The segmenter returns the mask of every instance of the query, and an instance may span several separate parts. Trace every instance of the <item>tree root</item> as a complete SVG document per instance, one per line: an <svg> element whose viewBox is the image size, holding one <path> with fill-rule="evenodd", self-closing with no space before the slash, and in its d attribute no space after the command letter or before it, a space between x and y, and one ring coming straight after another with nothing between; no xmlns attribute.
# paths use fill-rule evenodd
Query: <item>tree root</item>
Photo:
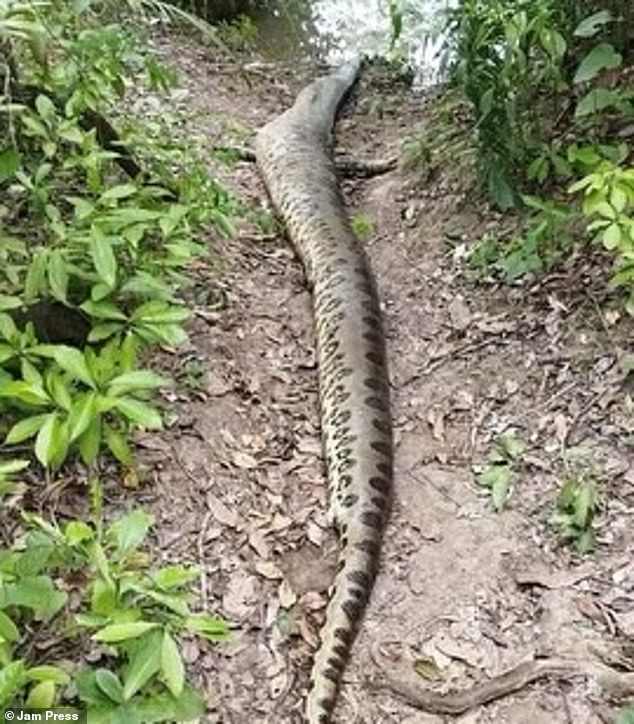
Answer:
<svg viewBox="0 0 634 724"><path fill-rule="evenodd" d="M340 176L347 177L370 177L387 173L395 169L398 161L396 157L392 157L384 159L364 160L354 159L347 156L340 156L335 159L336 170ZM256 158L254 151L248 147L240 146L215 146L214 151L231 155L238 160L248 162L255 162Z"/></svg>
<svg viewBox="0 0 634 724"><path fill-rule="evenodd" d="M438 693L421 687L421 680L410 667L399 665L395 667L390 663L374 657L382 673L372 685L377 688L389 691L416 708L435 714L459 715L471 709L498 699L520 690L529 684L543 678L567 679L577 676L593 676L609 698L618 700L634 696L634 673L622 673L600 662L577 658L557 657L539 658L520 664L509 671L462 691L447 693Z"/></svg>

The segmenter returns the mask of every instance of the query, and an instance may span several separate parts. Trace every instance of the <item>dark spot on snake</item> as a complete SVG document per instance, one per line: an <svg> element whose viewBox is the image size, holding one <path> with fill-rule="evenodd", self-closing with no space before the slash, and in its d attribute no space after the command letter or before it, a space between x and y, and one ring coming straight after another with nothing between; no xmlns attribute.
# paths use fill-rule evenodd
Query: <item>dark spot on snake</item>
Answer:
<svg viewBox="0 0 634 724"><path fill-rule="evenodd" d="M370 585L370 579L364 571L360 570L354 570L347 574L347 579L352 582L361 587L367 589Z"/></svg>
<svg viewBox="0 0 634 724"><path fill-rule="evenodd" d="M392 452L392 447L390 444L383 441L374 441L370 443L370 447L377 452L391 458Z"/></svg>
<svg viewBox="0 0 634 724"><path fill-rule="evenodd" d="M378 378L366 378L364 381L364 385L369 388L377 391L381 390L385 390L386 385L382 379Z"/></svg>
<svg viewBox="0 0 634 724"><path fill-rule="evenodd" d="M370 396L364 400L364 404L373 409L384 412L388 411L387 405L384 400L378 397L374 396Z"/></svg>
<svg viewBox="0 0 634 724"><path fill-rule="evenodd" d="M332 648L333 653L334 653L341 658L344 659L347 657L348 652L348 648L344 645L338 644Z"/></svg>
<svg viewBox="0 0 634 724"><path fill-rule="evenodd" d="M353 479L352 476L348 475L344 475L340 477L339 482L339 487L347 487L351 484Z"/></svg>
<svg viewBox="0 0 634 724"><path fill-rule="evenodd" d="M338 639L344 642L345 645L349 646L352 641L352 631L347 629L341 628L336 628L333 632L333 636Z"/></svg>
<svg viewBox="0 0 634 724"><path fill-rule="evenodd" d="M370 478L368 482L371 487L378 492L384 495L388 495L390 491L391 485L388 479L381 477L376 476Z"/></svg>
<svg viewBox="0 0 634 724"><path fill-rule="evenodd" d="M353 506L354 504L358 502L359 498L359 496L355 494L349 494L343 499L342 504L344 507L349 508Z"/></svg>
<svg viewBox="0 0 634 724"><path fill-rule="evenodd" d="M373 427L383 434L387 435L391 435L391 425L386 421L381 419L375 418L372 422Z"/></svg>
<svg viewBox="0 0 634 724"><path fill-rule="evenodd" d="M333 682L337 683L339 676L339 672L335 669L329 667L323 671L323 676Z"/></svg>
<svg viewBox="0 0 634 724"><path fill-rule="evenodd" d="M361 607L358 601L351 599L347 599L341 606L342 610L346 613L351 622L355 622L360 612Z"/></svg>
<svg viewBox="0 0 634 724"><path fill-rule="evenodd" d="M382 352L374 351L370 351L365 354L365 358L373 364L377 366L384 366L384 356Z"/></svg>
<svg viewBox="0 0 634 724"><path fill-rule="evenodd" d="M337 657L332 656L334 657L329 657L327 660L327 664L332 668L336 670L340 670L343 668L344 662L344 661Z"/></svg>
<svg viewBox="0 0 634 724"><path fill-rule="evenodd" d="M380 548L379 544L377 541L370 539L366 539L355 545L355 548L367 554L373 558L377 558L379 554Z"/></svg>
<svg viewBox="0 0 634 724"><path fill-rule="evenodd" d="M376 316L365 316L362 320L364 324L374 329L381 329L381 321L380 317Z"/></svg>
<svg viewBox="0 0 634 724"><path fill-rule="evenodd" d="M362 523L367 526L374 529L379 530L381 527L383 518L380 514L373 511L364 511L360 518Z"/></svg>
<svg viewBox="0 0 634 724"><path fill-rule="evenodd" d="M384 511L387 507L388 501L386 496L373 496L371 501L379 510Z"/></svg>
<svg viewBox="0 0 634 724"><path fill-rule="evenodd" d="M388 463L381 462L376 464L377 470L389 479L393 478L392 477L392 466Z"/></svg>
<svg viewBox="0 0 634 724"><path fill-rule="evenodd" d="M383 338L379 335L371 331L363 333L362 338L378 348L383 344Z"/></svg>

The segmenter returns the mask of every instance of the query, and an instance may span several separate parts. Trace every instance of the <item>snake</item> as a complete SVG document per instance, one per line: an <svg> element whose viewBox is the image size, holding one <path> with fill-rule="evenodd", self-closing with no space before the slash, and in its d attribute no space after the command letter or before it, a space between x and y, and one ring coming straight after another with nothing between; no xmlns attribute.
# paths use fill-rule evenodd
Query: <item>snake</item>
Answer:
<svg viewBox="0 0 634 724"><path fill-rule="evenodd" d="M321 435L329 487L329 517L340 538L340 554L317 650L314 656L303 719L310 724L328 724L331 720L345 667L376 577L383 532L389 512L393 482L393 436L386 345L379 295L370 261L347 216L332 156L334 122L342 103L359 76L361 62L357 58L309 84L298 95L293 106L262 127L255 136L256 162L272 204L284 223L289 238L301 263L312 298L317 354Z"/></svg>

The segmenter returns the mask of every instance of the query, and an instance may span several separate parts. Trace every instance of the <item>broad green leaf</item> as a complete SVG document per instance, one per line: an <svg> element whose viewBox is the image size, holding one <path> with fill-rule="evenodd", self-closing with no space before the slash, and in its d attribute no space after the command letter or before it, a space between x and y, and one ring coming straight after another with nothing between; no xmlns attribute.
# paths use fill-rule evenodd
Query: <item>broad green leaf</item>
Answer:
<svg viewBox="0 0 634 724"><path fill-rule="evenodd" d="M35 454L40 463L45 467L49 467L52 463L55 457L56 451L56 438L55 433L58 420L57 413L49 413L40 428L37 435L35 445Z"/></svg>
<svg viewBox="0 0 634 724"><path fill-rule="evenodd" d="M116 285L117 263L110 239L104 235L94 233L91 237L91 251L94 265L100 279L112 289Z"/></svg>
<svg viewBox="0 0 634 724"><path fill-rule="evenodd" d="M580 64L573 79L574 84L588 81L594 79L602 70L618 68L622 62L622 57L620 53L616 52L613 46L607 43L600 43L592 49Z"/></svg>
<svg viewBox="0 0 634 724"><path fill-rule="evenodd" d="M0 637L9 642L16 642L20 637L19 632L12 619L4 612L0 609Z"/></svg>
<svg viewBox="0 0 634 724"><path fill-rule="evenodd" d="M189 617L184 623L187 629L192 632L202 636L211 641L223 641L228 639L229 635L229 630L226 622L221 618L204 614L197 614Z"/></svg>
<svg viewBox="0 0 634 724"><path fill-rule="evenodd" d="M89 712L94 706L99 707L108 706L112 704L111 700L104 694L98 686L96 680L96 672L92 669L86 668L79 672L74 678L80 700L85 703L90 705ZM103 724L111 724L108 718ZM92 723L92 716L88 719Z"/></svg>
<svg viewBox="0 0 634 724"><path fill-rule="evenodd" d="M102 426L100 418L94 418L84 432L79 436L78 443L81 457L84 463L88 465L92 464L98 455L101 443L101 432Z"/></svg>
<svg viewBox="0 0 634 724"><path fill-rule="evenodd" d="M67 599L66 594L56 589L50 577L42 575L22 578L18 583L4 585L6 606L20 606L32 609L37 617L45 619L50 619L63 607Z"/></svg>
<svg viewBox="0 0 634 724"><path fill-rule="evenodd" d="M14 425L10 430L5 440L6 444L17 444L35 435L50 416L47 414L40 414L23 419Z"/></svg>
<svg viewBox="0 0 634 724"><path fill-rule="evenodd" d="M187 618L190 614L190 609L182 594L171 594L159 592L138 584L132 581L121 584L122 592L134 591L155 601L164 607L176 613L182 618Z"/></svg>
<svg viewBox="0 0 634 724"><path fill-rule="evenodd" d="M94 529L82 521L70 521L66 526L64 530L64 537L69 545L74 546L94 538L95 534Z"/></svg>
<svg viewBox="0 0 634 724"><path fill-rule="evenodd" d="M163 633L160 629L149 633L140 641L137 648L131 656L129 665L126 672L124 684L124 697L127 702L138 691L159 671L161 664Z"/></svg>
<svg viewBox="0 0 634 724"><path fill-rule="evenodd" d="M581 21L575 30L574 35L578 37L592 37L605 25L613 21L613 16L609 10L602 10L593 14Z"/></svg>
<svg viewBox="0 0 634 724"><path fill-rule="evenodd" d="M618 105L621 101L621 95L616 91L605 88L598 88L592 90L585 96L581 99L577 105L575 112L575 117L581 117L602 111L609 107Z"/></svg>
<svg viewBox="0 0 634 724"><path fill-rule="evenodd" d="M106 424L104 427L104 436L106 444L116 459L123 464L129 466L133 465L134 461L134 456L128 444L125 436L119 431Z"/></svg>
<svg viewBox="0 0 634 724"><path fill-rule="evenodd" d="M618 223L612 223L602 232L602 241L606 249L611 250L616 248L620 245L622 238L622 234L621 229Z"/></svg>
<svg viewBox="0 0 634 724"><path fill-rule="evenodd" d="M108 390L108 394L115 396L134 390L145 389L153 389L168 385L170 381L168 379L148 370L135 370L120 375L111 380Z"/></svg>
<svg viewBox="0 0 634 724"><path fill-rule="evenodd" d="M0 334L5 340L11 341L15 337L17 333L17 329L13 320L8 314L2 313L0 315Z"/></svg>
<svg viewBox="0 0 634 724"><path fill-rule="evenodd" d="M27 708L37 708L46 709L52 707L55 701L56 693L56 686L54 681L50 680L46 680L39 683L32 687L26 700L24 706Z"/></svg>
<svg viewBox="0 0 634 724"><path fill-rule="evenodd" d="M161 654L161 670L162 676L169 690L175 698L180 696L183 690L185 681L185 670L182 658L178 647L176 643L169 633L165 630L163 638Z"/></svg>
<svg viewBox="0 0 634 724"><path fill-rule="evenodd" d="M69 418L70 440L73 441L79 438L89 427L93 423L97 416L96 393L91 391L73 402Z"/></svg>
<svg viewBox="0 0 634 724"><path fill-rule="evenodd" d="M48 255L46 251L42 250L33 250L33 258L26 275L24 291L24 302L29 303L35 301L39 295L43 294L46 290L46 276L48 264Z"/></svg>
<svg viewBox="0 0 634 724"><path fill-rule="evenodd" d="M59 250L55 250L50 253L47 271L48 273L48 280L52 295L60 301L66 304L69 278L67 270L66 263L62 254Z"/></svg>
<svg viewBox="0 0 634 724"><path fill-rule="evenodd" d="M22 306L22 301L20 297L2 294L0 294L0 312L9 311L7 310L16 309Z"/></svg>
<svg viewBox="0 0 634 724"><path fill-rule="evenodd" d="M158 623L152 622L140 622L121 624L113 624L105 627L91 637L97 641L101 641L107 643L113 643L139 637L151 630L157 628Z"/></svg>
<svg viewBox="0 0 634 724"><path fill-rule="evenodd" d="M113 523L108 530L108 536L116 543L118 554L123 555L137 548L145 539L150 529L154 523L154 518L141 509L137 509L123 516Z"/></svg>
<svg viewBox="0 0 634 724"><path fill-rule="evenodd" d="M117 594L116 589L113 583L103 578L96 578L93 584L91 594L91 611L96 615L110 617L117 607Z"/></svg>
<svg viewBox="0 0 634 724"><path fill-rule="evenodd" d="M109 670L101 668L95 672L95 678L97 685L101 691L113 701L117 703L124 703L124 697L123 686L118 676Z"/></svg>
<svg viewBox="0 0 634 724"><path fill-rule="evenodd" d="M16 691L22 687L25 681L25 667L23 661L20 660L9 663L0 670L0 707L7 706L12 698Z"/></svg>
<svg viewBox="0 0 634 724"><path fill-rule="evenodd" d="M75 348L64 345L50 345L52 355L59 366L65 371L71 374L73 378L79 380L88 386L94 389L95 384L82 352Z"/></svg>
<svg viewBox="0 0 634 724"><path fill-rule="evenodd" d="M81 304L80 308L92 317L107 320L113 320L125 322L127 319L126 315L115 305L113 303L105 301L96 302L89 300Z"/></svg>
<svg viewBox="0 0 634 724"><path fill-rule="evenodd" d="M187 320L191 314L184 306L171 305L163 301L157 300L144 303L134 310L131 320L157 324L166 323L181 323Z"/></svg>
<svg viewBox="0 0 634 724"><path fill-rule="evenodd" d="M105 340L124 329L122 322L106 322L94 326L89 334L88 339L89 343L97 343Z"/></svg>
<svg viewBox="0 0 634 724"><path fill-rule="evenodd" d="M177 324L151 324L143 322L141 326L136 326L135 329L138 335L148 342L166 344L174 347L182 344L186 342L188 338L187 334L181 326Z"/></svg>
<svg viewBox="0 0 634 724"><path fill-rule="evenodd" d="M56 112L55 106L48 96L41 94L36 97L35 104L37 111L41 118L47 121L55 120Z"/></svg>
<svg viewBox="0 0 634 724"><path fill-rule="evenodd" d="M51 665L40 665L42 666L30 667L26 673L26 677L30 680L37 681L52 681L60 686L64 686L69 684L71 680L69 675L59 667Z"/></svg>
<svg viewBox="0 0 634 724"><path fill-rule="evenodd" d="M21 158L17 150L12 148L8 148L0 152L0 182L3 182L13 177L20 166Z"/></svg>
<svg viewBox="0 0 634 724"><path fill-rule="evenodd" d="M29 466L29 460L14 459L4 462L0 462L0 476L4 476L13 474L22 470Z"/></svg>
<svg viewBox="0 0 634 724"><path fill-rule="evenodd" d="M103 201L116 200L126 198L137 193L137 187L132 184L121 184L110 188L102 194L100 200Z"/></svg>
<svg viewBox="0 0 634 724"><path fill-rule="evenodd" d="M116 408L131 421L149 429L162 429L162 420L158 411L145 403L130 397L117 398L116 404Z"/></svg>
<svg viewBox="0 0 634 724"><path fill-rule="evenodd" d="M151 575L156 585L165 590L182 587L199 579L200 575L200 569L196 567L190 567L179 565L172 565L161 568Z"/></svg>

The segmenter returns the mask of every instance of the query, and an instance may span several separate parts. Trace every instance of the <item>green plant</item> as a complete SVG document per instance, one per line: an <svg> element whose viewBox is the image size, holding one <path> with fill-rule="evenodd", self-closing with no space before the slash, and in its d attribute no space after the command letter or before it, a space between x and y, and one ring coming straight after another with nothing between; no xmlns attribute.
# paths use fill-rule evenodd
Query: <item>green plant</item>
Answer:
<svg viewBox="0 0 634 724"><path fill-rule="evenodd" d="M373 221L365 214L360 213L352 216L351 221L351 226L354 233L362 242L370 238L375 232L375 226Z"/></svg>
<svg viewBox="0 0 634 724"><path fill-rule="evenodd" d="M583 192L582 212L590 220L586 230L594 234L593 241L600 244L615 256L616 269L611 281L614 287L625 287L630 293L625 307L630 314L634 316L634 168L622 168L618 161L606 160L597 156L595 170L570 186L569 193ZM623 148L620 155L621 160L628 155L627 149Z"/></svg>
<svg viewBox="0 0 634 724"><path fill-rule="evenodd" d="M634 705L630 706L627 706L620 711L616 720L615 724L634 724Z"/></svg>
<svg viewBox="0 0 634 724"><path fill-rule="evenodd" d="M478 272L493 271L498 274L508 283L514 282L529 273L540 273L553 267L572 247L574 238L571 232L578 215L563 204L523 194L522 198L526 206L535 212L524 221L524 233L507 239L499 239L489 234L475 244L468 257L469 266Z"/></svg>
<svg viewBox="0 0 634 724"><path fill-rule="evenodd" d="M624 18L605 9L583 16L590 8L548 0L533 2L506 0L484 3L477 0L462 0L448 14L446 30L446 50L452 64L452 79L470 101L475 112L479 171L491 198L503 209L519 204L519 190L526 181L543 183L552 171L561 178L570 176L569 164L561 150L562 142L553 137L553 128L558 121L559 99L581 96L575 104L574 122L581 133L598 132L602 116L611 109L630 114L632 93L624 90L604 87L601 83L603 74L616 71L623 64L623 54L630 45L626 28L619 36L616 29Z"/></svg>
<svg viewBox="0 0 634 724"><path fill-rule="evenodd" d="M230 49L237 51L242 51L250 49L256 44L258 36L258 30L257 26L249 16L242 14L230 22L223 22L218 25L219 33L222 40Z"/></svg>
<svg viewBox="0 0 634 724"><path fill-rule="evenodd" d="M497 439L485 465L477 466L475 468L477 482L483 487L489 489L494 509L499 512L504 508L511 494L512 484L516 475L517 467L526 448L525 443L513 434L504 434Z"/></svg>
<svg viewBox="0 0 634 724"><path fill-rule="evenodd" d="M38 345L33 351L44 359L52 359L53 363L41 373L33 363L23 362L23 378L9 382L0 390L0 396L20 407L21 418L9 431L5 440L6 444L16 444L35 436L35 453L42 466L58 468L66 457L72 445L77 447L85 463L90 464L95 462L103 440L116 458L126 465L132 464L133 457L126 437L134 425L155 429L161 426L160 413L145 401L148 392L166 384L167 380L148 370L134 369L135 357L134 339L130 336L120 346L117 341L109 342L98 354L88 348L84 352L62 345Z"/></svg>
<svg viewBox="0 0 634 724"><path fill-rule="evenodd" d="M149 558L142 548L154 520L140 509L127 513L105 527L101 515L102 500L98 483L92 483L93 517L89 523L73 519L61 527L34 515L24 515L28 531L21 545L0 552L0 666L0 682L0 709L9 705L50 706L68 697L67 684L72 683L80 702L88 708L90 721L107 723L113 721L187 721L203 714L204 700L186 683L186 672L177 640L183 632L217 642L227 639L227 626L220 618L190 611L190 587L200 576L195 568L171 565L156 569L148 568ZM40 618L52 622L61 638L70 644L79 636L83 649L99 647L103 652L98 668L67 662L64 668L51 664L33 667L24 657L16 658L17 649L23 644L24 625ZM68 596L56 587L53 576L80 597L81 609L76 615L65 609Z"/></svg>
<svg viewBox="0 0 634 724"><path fill-rule="evenodd" d="M178 179L165 170L174 166L173 148L164 152L158 142L143 144L142 149L157 160L152 172L157 184L145 184L146 178L122 179L116 165L125 152L104 147L99 137L100 119L89 129L85 122L122 95L126 85L141 68L146 70L151 88L168 88L171 76L151 55L136 51L132 34L117 22L108 23L90 4L70 4L54 1L38 5L15 3L0 9L0 28L11 40L9 63L0 67L5 95L0 96L0 126L9 120L8 146L0 149L0 187L12 201L12 208L0 205L0 406L13 422L4 443L12 445L34 438L34 455L48 469L58 468L75 449L90 466L104 447L126 466L134 461L127 437L133 426L159 427L160 415L147 401L149 394L166 380L138 367L138 358L153 344L176 346L188 339L183 326L189 315L180 292L188 283L186 271L192 260L207 253L207 246L196 239L196 230L211 223L225 236L234 232L228 215L238 210L238 205L203 169L188 150L178 149L180 164L190 168ZM89 327L85 339L76 343L85 350L47 342L31 315L34 307L51 303L80 312ZM129 5L143 11L173 14L164 3L147 0ZM138 124L125 138L128 145L144 133ZM21 87L22 75L35 80L38 86ZM116 3L107 3L104 13L114 12Z"/></svg>
<svg viewBox="0 0 634 724"><path fill-rule="evenodd" d="M557 499L556 510L551 519L552 525L558 530L559 534L564 540L574 542L575 546L580 553L590 552L594 548L595 538L592 523L598 504L597 490L594 481L581 478L570 478L563 486Z"/></svg>
<svg viewBox="0 0 634 724"><path fill-rule="evenodd" d="M28 467L30 461L18 459L0 460L0 502L6 495L18 492L22 487L19 482L15 480L15 475Z"/></svg>

